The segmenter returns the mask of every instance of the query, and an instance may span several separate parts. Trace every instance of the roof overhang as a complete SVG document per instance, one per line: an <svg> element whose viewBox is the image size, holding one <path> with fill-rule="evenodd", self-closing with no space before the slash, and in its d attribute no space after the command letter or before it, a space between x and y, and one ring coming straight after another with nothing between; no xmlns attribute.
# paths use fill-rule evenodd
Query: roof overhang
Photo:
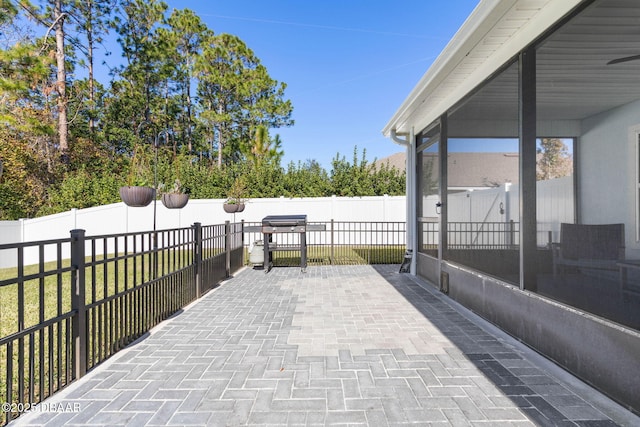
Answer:
<svg viewBox="0 0 640 427"><path fill-rule="evenodd" d="M408 134L412 127L417 132L423 129L453 106L567 14L585 0L482 0L424 75L391 119L383 129L383 134L389 138L392 130L399 134Z"/></svg>

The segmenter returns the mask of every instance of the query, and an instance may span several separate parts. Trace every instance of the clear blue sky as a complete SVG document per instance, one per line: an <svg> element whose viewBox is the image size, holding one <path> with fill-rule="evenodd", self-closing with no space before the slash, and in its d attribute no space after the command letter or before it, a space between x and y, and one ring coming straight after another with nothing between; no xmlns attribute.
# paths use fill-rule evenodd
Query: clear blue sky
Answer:
<svg viewBox="0 0 640 427"><path fill-rule="evenodd" d="M283 164L314 159L328 169L337 152L351 160L354 146L361 152L366 147L368 160L379 159L404 149L382 136L381 130L477 4L477 0L187 0L166 0L170 8L191 9L216 33L229 33L239 36L254 52L267 68L272 78L287 84L286 97L293 102L295 126L271 131L280 134L285 152Z"/></svg>

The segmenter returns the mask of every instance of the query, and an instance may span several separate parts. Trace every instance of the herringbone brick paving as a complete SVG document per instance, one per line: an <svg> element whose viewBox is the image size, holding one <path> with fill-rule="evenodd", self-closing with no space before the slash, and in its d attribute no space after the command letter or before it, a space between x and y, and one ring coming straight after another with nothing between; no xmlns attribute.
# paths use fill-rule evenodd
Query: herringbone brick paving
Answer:
<svg viewBox="0 0 640 427"><path fill-rule="evenodd" d="M297 268L276 268L267 274L259 270L245 269L154 331L54 397L49 401L80 406L78 412L35 412L22 415L16 425L199 425L216 426L253 425L448 425L527 426L536 425L611 426L640 420L575 380L569 382L533 361L528 350L468 316L445 297L411 275L397 273L398 266L326 266L308 268L305 274Z"/></svg>

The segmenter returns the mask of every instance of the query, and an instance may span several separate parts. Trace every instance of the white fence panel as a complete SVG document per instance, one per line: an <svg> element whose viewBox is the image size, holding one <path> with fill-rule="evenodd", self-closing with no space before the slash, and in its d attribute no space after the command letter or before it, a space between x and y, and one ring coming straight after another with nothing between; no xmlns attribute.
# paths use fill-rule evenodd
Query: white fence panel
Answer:
<svg viewBox="0 0 640 427"><path fill-rule="evenodd" d="M273 198L248 200L244 211L236 214L227 214L223 209L224 199L208 199L190 200L184 209L167 209L161 202L157 200L155 218L157 230L189 227L198 221L204 225L238 221L259 222L268 215L307 214L309 222L329 221L333 219L337 221L355 221L402 222L406 221L406 205L404 196L384 196L378 197ZM70 211L38 218L15 221L0 221L0 244L60 239L69 237L69 232L74 229L84 229L87 236L96 236L153 230L154 214L154 204L139 208L132 208L120 203L85 209L74 209ZM0 253L0 268L15 266L16 262L10 254ZM26 250L25 263L38 259L35 249ZM48 245L44 248L46 259L54 259L56 248ZM107 249L111 251L115 245L115 240L109 239Z"/></svg>
<svg viewBox="0 0 640 427"><path fill-rule="evenodd" d="M513 188L509 183L504 186L479 190L465 191L452 194L448 197L449 207L449 222L508 222L511 220L517 221L518 218L512 216L513 210L509 208L510 199L509 194Z"/></svg>
<svg viewBox="0 0 640 427"><path fill-rule="evenodd" d="M447 199L448 207L447 205L448 219L449 222L471 222L471 217L470 212L472 211L470 194L470 190L469 191L461 192L450 194Z"/></svg>
<svg viewBox="0 0 640 427"><path fill-rule="evenodd" d="M543 181L538 182L537 193L538 245L547 245L549 232L551 232L553 242L559 242L560 236L560 223L571 223L575 222L573 176L568 176L551 180Z"/></svg>
<svg viewBox="0 0 640 427"><path fill-rule="evenodd" d="M47 240L61 238L69 237L69 231L76 228L75 219L75 212L71 211L22 221L23 223L22 241L27 242L41 240Z"/></svg>
<svg viewBox="0 0 640 427"><path fill-rule="evenodd" d="M4 242L18 242L22 241L22 221L0 221L0 244ZM17 261L15 251L4 250L0 250L0 268L7 268L16 265Z"/></svg>
<svg viewBox="0 0 640 427"><path fill-rule="evenodd" d="M83 209L73 210L68 214L72 215L75 214L75 229L91 229L100 230L99 235L109 234L122 233L127 231L126 225L127 221L127 210L125 205L120 203ZM95 226L99 223L99 227ZM68 235L69 230L66 230Z"/></svg>
<svg viewBox="0 0 640 427"><path fill-rule="evenodd" d="M422 212L417 215L419 216L429 218L438 218L440 214L440 208L437 207L437 205L440 201L439 195L430 195L422 197Z"/></svg>
<svg viewBox="0 0 640 427"><path fill-rule="evenodd" d="M156 226L157 230L188 227L197 221L204 225L238 221L259 222L266 215L307 214L309 222L343 221L366 222L406 222L406 200L404 196L360 197L334 197L319 198L288 198L250 199L242 213L228 214L223 211L223 199L208 199L190 200L185 208L173 210L165 208L159 200L156 205ZM154 209L153 204L143 208L132 208L120 203L85 209L76 209L63 213L39 218L14 221L0 221L0 244L68 238L71 229L85 229L87 236L92 236L153 230ZM448 197L449 222L519 222L519 192L517 186L506 185L497 188L456 193ZM538 245L546 245L550 231L555 242L559 237L559 223L564 222L574 222L573 195L573 177L538 182ZM437 219L435 204L438 200L437 196L430 196L424 202L425 212ZM0 253L0 269L15 264L10 255ZM46 247L47 254L55 249Z"/></svg>
<svg viewBox="0 0 640 427"><path fill-rule="evenodd" d="M507 184L501 187L482 190L467 191L451 194L448 198L449 222L470 223L500 223L519 222L519 190L517 186ZM537 182L537 242L539 246L548 245L550 231L552 235L552 241L559 241L560 224L564 222L573 223L575 219L574 209L573 176ZM449 237L449 243L454 244L464 242L456 242L455 234ZM515 234L513 244L519 244L519 236ZM470 237L460 235L464 240Z"/></svg>
<svg viewBox="0 0 640 427"><path fill-rule="evenodd" d="M266 215L307 214L309 221L328 221L332 219L339 221L381 221L402 222L406 220L405 196L384 196L380 197L274 198L248 200L244 211L236 214L228 214L223 211L223 199L206 199L190 200L184 209L166 209L159 200L156 205L156 229L162 229L188 227L197 222L204 224L214 224L238 221L259 222ZM70 230L78 228L86 230L86 235L100 235L153 230L153 203L146 207L138 208L127 207L123 202L85 209L76 209L66 212L33 219L26 219L18 221L0 221L0 244L53 239L68 237Z"/></svg>

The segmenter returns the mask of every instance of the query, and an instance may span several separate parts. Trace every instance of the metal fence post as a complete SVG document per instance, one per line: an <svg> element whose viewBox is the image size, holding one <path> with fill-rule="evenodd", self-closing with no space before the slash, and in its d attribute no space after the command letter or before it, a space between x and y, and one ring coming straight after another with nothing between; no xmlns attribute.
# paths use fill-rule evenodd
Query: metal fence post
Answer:
<svg viewBox="0 0 640 427"><path fill-rule="evenodd" d="M231 273L231 242L230 225L230 221L226 220L225 223L225 252L226 254L225 261L226 277L230 277Z"/></svg>
<svg viewBox="0 0 640 427"><path fill-rule="evenodd" d="M74 369L75 379L79 379L85 375L87 371L87 331L86 312L85 289L85 230L79 229L71 230L71 264L72 268L71 275L71 298L72 308L75 312L72 322L72 339L74 346Z"/></svg>
<svg viewBox="0 0 640 427"><path fill-rule="evenodd" d="M330 226L330 264L334 264L334 219L331 219Z"/></svg>
<svg viewBox="0 0 640 427"><path fill-rule="evenodd" d="M202 294L202 227L200 222L195 222L192 227L194 234L194 253L195 275L196 299L200 298Z"/></svg>
<svg viewBox="0 0 640 427"><path fill-rule="evenodd" d="M374 223L371 224L371 229L367 230L366 229L368 224L364 223L365 231L368 231L372 234L369 237L369 241L367 245L367 233L365 232L365 244L367 248L367 264L371 264L371 255L373 240L374 233L373 229L373 225Z"/></svg>
<svg viewBox="0 0 640 427"><path fill-rule="evenodd" d="M246 263L244 247L244 224L245 220L243 218L241 221L241 233L240 237L241 239L241 243L240 247L243 248L242 253L242 257L241 264L243 267Z"/></svg>
<svg viewBox="0 0 640 427"><path fill-rule="evenodd" d="M510 242L509 243L509 247L514 247L515 243L515 224L513 220L510 220L509 223L509 238Z"/></svg>

